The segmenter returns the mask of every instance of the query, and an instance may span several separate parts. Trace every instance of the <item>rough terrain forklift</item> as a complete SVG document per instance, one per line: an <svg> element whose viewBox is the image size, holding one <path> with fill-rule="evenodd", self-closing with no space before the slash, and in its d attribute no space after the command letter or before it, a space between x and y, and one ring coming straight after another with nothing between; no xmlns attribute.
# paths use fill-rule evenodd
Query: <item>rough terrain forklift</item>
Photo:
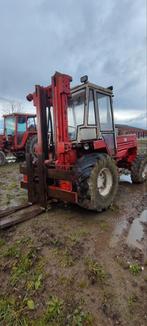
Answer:
<svg viewBox="0 0 147 326"><path fill-rule="evenodd" d="M23 175L22 187L28 189L28 200L32 203L40 203L40 207L47 207L48 199L55 198L68 202L76 203L81 206L87 209L99 211L107 209L112 203L117 191L118 181L118 170L124 168L130 170L132 182L137 183L141 183L147 180L147 157L137 156L137 142L136 135L125 135L116 137L113 113L113 105L112 101L113 93L113 87L104 88L96 85L89 82L87 76L82 76L80 85L72 88L70 88L71 77L67 75L56 72L51 81L51 85L46 87L39 86L35 86L35 92L27 96L27 101L32 101L36 109L38 142L36 146L36 158L35 160L29 152L26 156L26 164L20 167L20 171Z"/></svg>
<svg viewBox="0 0 147 326"><path fill-rule="evenodd" d="M0 135L0 165L4 165L6 161L6 157L10 154L13 154L17 159L20 158L24 158L25 156L25 152L31 152L33 156L34 155L35 155L34 149L37 142L37 132L35 118L37 117L33 114L14 113L12 114L5 115L3 116L4 120L4 130L2 135Z"/></svg>

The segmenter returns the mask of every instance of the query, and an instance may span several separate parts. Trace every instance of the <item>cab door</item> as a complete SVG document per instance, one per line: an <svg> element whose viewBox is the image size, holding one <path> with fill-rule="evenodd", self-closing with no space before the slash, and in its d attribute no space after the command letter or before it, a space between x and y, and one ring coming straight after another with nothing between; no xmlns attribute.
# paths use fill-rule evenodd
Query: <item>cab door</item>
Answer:
<svg viewBox="0 0 147 326"><path fill-rule="evenodd" d="M16 140L16 145L19 149L20 148L24 146L25 138L25 134L27 129L26 122L26 116L18 116L17 119L17 125Z"/></svg>
<svg viewBox="0 0 147 326"><path fill-rule="evenodd" d="M112 99L109 95L98 92L96 92L96 104L98 112L99 118L99 122L101 134L105 142L110 155L114 156L116 152L116 148L115 131L114 121L113 116L112 103Z"/></svg>

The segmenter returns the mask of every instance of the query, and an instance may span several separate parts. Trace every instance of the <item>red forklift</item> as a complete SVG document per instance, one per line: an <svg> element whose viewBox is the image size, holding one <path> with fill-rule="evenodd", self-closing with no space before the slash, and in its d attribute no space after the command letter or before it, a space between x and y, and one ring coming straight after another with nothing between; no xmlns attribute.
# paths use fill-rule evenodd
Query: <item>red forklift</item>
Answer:
<svg viewBox="0 0 147 326"><path fill-rule="evenodd" d="M32 101L36 109L38 141L36 147L36 159L34 160L31 153L26 153L26 163L20 166L20 171L23 175L22 187L28 189L28 201L32 203L39 203L41 207L47 207L48 200L54 198L68 202L75 203L89 210L101 211L107 209L112 203L117 192L119 169L126 169L130 171L132 182L137 183L144 183L147 179L147 156L137 156L137 142L136 135L128 135L116 136L113 112L113 87L104 88L89 82L87 76L81 77L81 84L70 89L70 84L72 80L70 76L56 72L52 78L49 86L45 87L36 85L34 93L28 95L27 100Z"/></svg>
<svg viewBox="0 0 147 326"><path fill-rule="evenodd" d="M5 164L6 162L6 157L10 155L10 154L14 155L17 159L24 158L25 158L25 152L31 151L32 155L35 155L35 145L37 142L36 116L35 114L30 114L14 113L12 114L5 115L3 116L4 120L4 130L2 135L0 135L0 166Z"/></svg>

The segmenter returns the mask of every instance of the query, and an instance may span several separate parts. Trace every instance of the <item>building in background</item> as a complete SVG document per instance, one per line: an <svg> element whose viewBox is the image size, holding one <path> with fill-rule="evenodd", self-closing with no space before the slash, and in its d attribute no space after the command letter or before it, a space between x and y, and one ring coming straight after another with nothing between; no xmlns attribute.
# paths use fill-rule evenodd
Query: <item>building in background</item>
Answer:
<svg viewBox="0 0 147 326"><path fill-rule="evenodd" d="M145 129L134 127L128 125L122 124L115 124L115 125L117 132L118 135L131 134L136 134L137 138L143 138L147 137L147 130Z"/></svg>

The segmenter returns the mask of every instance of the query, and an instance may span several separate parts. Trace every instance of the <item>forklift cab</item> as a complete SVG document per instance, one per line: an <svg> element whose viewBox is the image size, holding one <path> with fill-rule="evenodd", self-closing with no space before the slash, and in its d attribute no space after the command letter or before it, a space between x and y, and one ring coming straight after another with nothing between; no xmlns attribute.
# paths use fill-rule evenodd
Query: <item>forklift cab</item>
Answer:
<svg viewBox="0 0 147 326"><path fill-rule="evenodd" d="M35 115L31 115L21 114L13 113L15 114L5 115L4 118L4 134L6 138L7 145L8 147L12 146L16 148L15 149L23 147L25 142L26 142L26 132L32 131L31 132L37 131L36 130L36 126Z"/></svg>
<svg viewBox="0 0 147 326"><path fill-rule="evenodd" d="M71 93L72 95L69 101L68 110L68 126L69 136L72 142L76 142L80 143L83 142L90 143L95 140L104 139L105 142L111 155L115 154L116 147L115 134L115 130L113 114L112 100L113 92L112 94L113 87L105 88L96 85L88 82L88 78L89 77L85 76L80 79L84 83L76 87L72 88Z"/></svg>

